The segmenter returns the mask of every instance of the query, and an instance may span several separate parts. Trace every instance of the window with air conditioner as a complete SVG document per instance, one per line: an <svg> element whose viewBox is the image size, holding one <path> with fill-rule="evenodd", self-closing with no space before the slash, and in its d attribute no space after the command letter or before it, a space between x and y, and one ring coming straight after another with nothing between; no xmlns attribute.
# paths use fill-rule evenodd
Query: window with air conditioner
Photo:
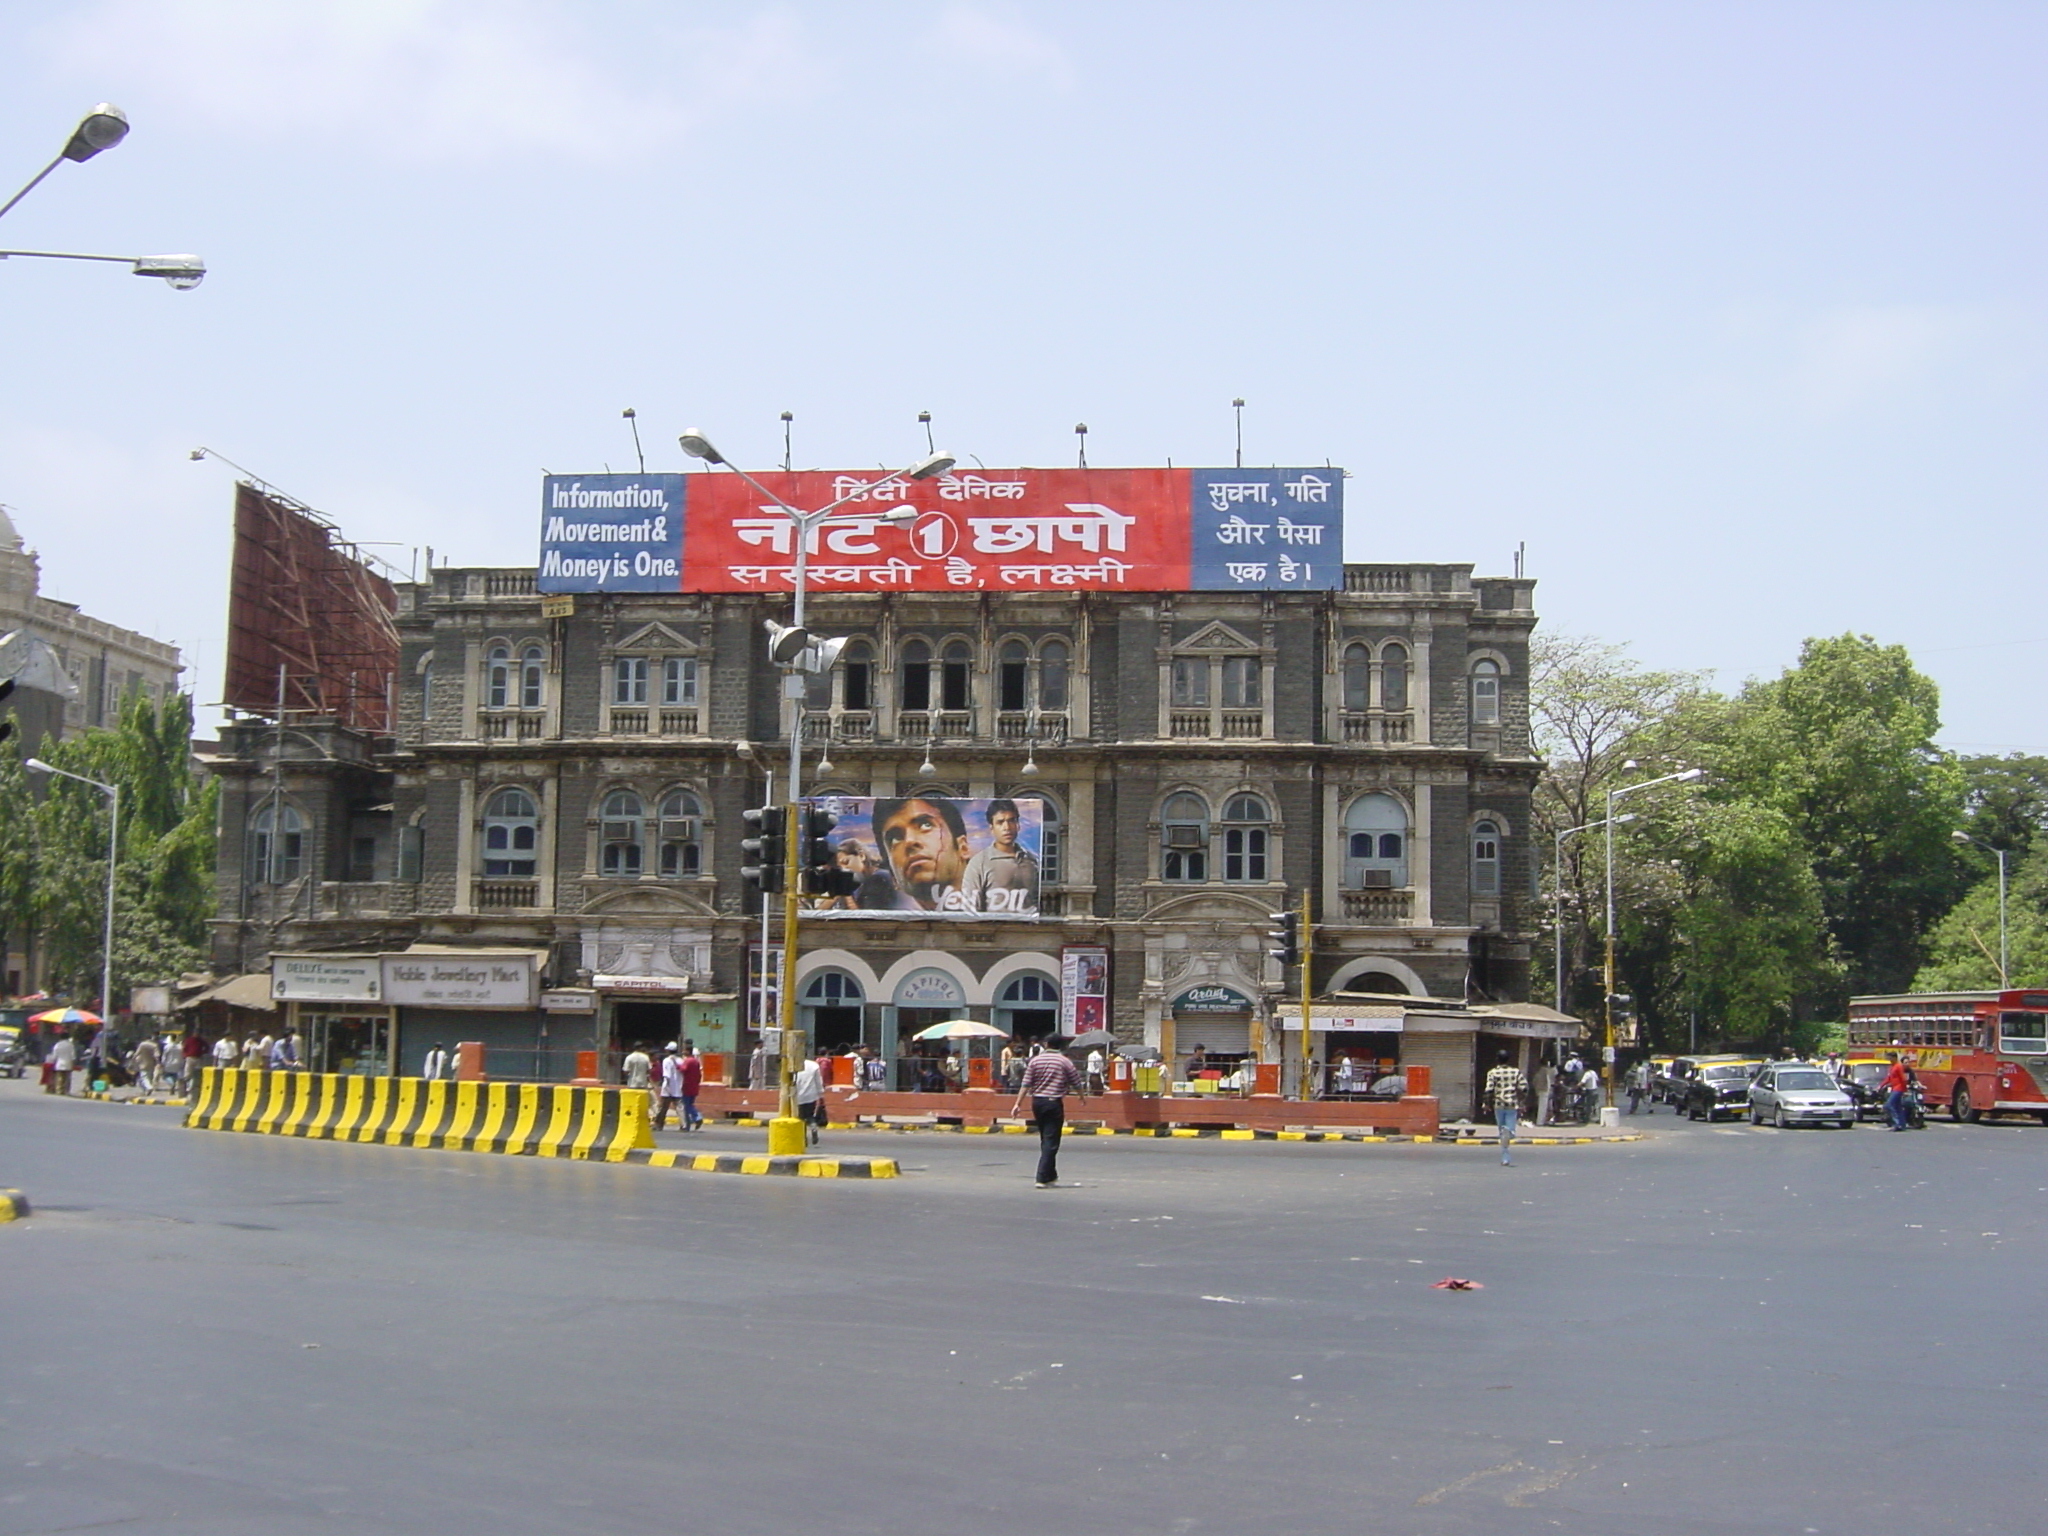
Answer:
<svg viewBox="0 0 2048 1536"><path fill-rule="evenodd" d="M1344 848L1343 886L1355 889L1406 887L1409 882L1407 843L1409 822L1405 806L1391 794L1370 791L1355 798L1347 808L1343 824Z"/></svg>
<svg viewBox="0 0 2048 1536"><path fill-rule="evenodd" d="M1201 797L1190 792L1181 792L1168 797L1161 810L1161 879L1175 882L1206 882L1209 834L1208 807Z"/></svg>

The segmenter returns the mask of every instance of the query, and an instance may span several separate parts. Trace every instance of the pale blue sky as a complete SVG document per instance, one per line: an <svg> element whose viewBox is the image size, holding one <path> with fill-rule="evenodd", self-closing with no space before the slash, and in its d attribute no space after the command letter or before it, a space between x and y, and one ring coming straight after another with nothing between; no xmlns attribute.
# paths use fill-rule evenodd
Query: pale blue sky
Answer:
<svg viewBox="0 0 2048 1536"><path fill-rule="evenodd" d="M1649 664L1713 668L1725 687L1788 665L1804 635L1857 630L1905 644L1943 687L1948 741L1963 750L2048 749L2048 616L2040 612L2048 357L2043 281L2048 7L2037 3L1510 4L749 3L159 0L0 1L0 198L37 170L98 99L128 110L128 142L53 176L0 224L0 247L204 255L212 275L190 294L95 264L0 263L0 496L44 560L46 591L187 646L202 701L218 698L231 474L185 453L207 443L370 539L433 547L461 564L532 561L540 474L633 466L623 406L636 407L651 468L682 468L675 432L700 424L736 459L779 462L781 411L793 410L800 467L903 462L923 449L916 412L934 411L941 445L994 466L1071 463L1079 420L1094 464L1228 463L1234 396L1244 396L1248 462L1347 466L1351 560L1467 560L1504 574L1522 540L1547 626L1628 643Z"/></svg>

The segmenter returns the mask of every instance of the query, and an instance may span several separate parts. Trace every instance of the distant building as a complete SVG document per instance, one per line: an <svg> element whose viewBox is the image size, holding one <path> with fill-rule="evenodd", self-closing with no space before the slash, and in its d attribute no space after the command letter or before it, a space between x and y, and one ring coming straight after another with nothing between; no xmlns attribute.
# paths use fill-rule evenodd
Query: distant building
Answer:
<svg viewBox="0 0 2048 1536"><path fill-rule="evenodd" d="M182 665L177 647L83 613L77 605L41 596L39 558L24 546L23 539L4 509L0 509L0 636L15 634L40 640L50 648L72 687L72 696L64 700L60 736L115 724L123 699L138 691L159 703L178 690ZM25 736L35 729L24 719Z"/></svg>

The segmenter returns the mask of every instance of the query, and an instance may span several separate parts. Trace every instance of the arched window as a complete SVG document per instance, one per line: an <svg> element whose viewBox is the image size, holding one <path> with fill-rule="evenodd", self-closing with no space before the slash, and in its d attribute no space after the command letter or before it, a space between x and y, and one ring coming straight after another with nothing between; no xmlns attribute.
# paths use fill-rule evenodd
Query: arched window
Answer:
<svg viewBox="0 0 2048 1536"><path fill-rule="evenodd" d="M1390 643L1383 648L1381 655L1381 709L1391 712L1402 712L1408 709L1409 654L1406 647L1398 643Z"/></svg>
<svg viewBox="0 0 2048 1536"><path fill-rule="evenodd" d="M1473 827L1471 851L1471 895L1481 897L1493 897L1500 895L1500 833L1498 825L1493 820L1482 820Z"/></svg>
<svg viewBox="0 0 2048 1536"><path fill-rule="evenodd" d="M903 645L900 655L899 709L915 711L929 710L932 706L931 672L931 648L925 640L912 638Z"/></svg>
<svg viewBox="0 0 2048 1536"><path fill-rule="evenodd" d="M1069 708L1069 667L1070 649L1065 640L1047 639L1040 647L1039 707L1050 712Z"/></svg>
<svg viewBox="0 0 2048 1536"><path fill-rule="evenodd" d="M542 707L544 698L545 655L541 646L531 645L522 649L520 661L520 707L524 709L537 709Z"/></svg>
<svg viewBox="0 0 2048 1536"><path fill-rule="evenodd" d="M1063 876L1063 832L1058 804L1053 798L1041 798L1042 813L1040 861L1040 886L1055 886L1061 883Z"/></svg>
<svg viewBox="0 0 2048 1536"><path fill-rule="evenodd" d="M1226 801L1223 811L1223 878L1230 882L1262 882L1268 879L1268 842L1270 817L1266 803L1255 794L1235 794Z"/></svg>
<svg viewBox="0 0 2048 1536"><path fill-rule="evenodd" d="M702 868L701 841L702 815L701 804L695 795L685 790L673 790L663 797L659 810L659 872L665 879L699 875Z"/></svg>
<svg viewBox="0 0 2048 1536"><path fill-rule="evenodd" d="M484 806L482 872L486 877L532 877L537 870L538 808L531 794L523 788L505 787L489 796Z"/></svg>
<svg viewBox="0 0 2048 1536"><path fill-rule="evenodd" d="M614 790L605 796L601 806L600 829L600 871L605 876L636 877L642 874L645 822L644 804L640 796L631 790Z"/></svg>
<svg viewBox="0 0 2048 1536"><path fill-rule="evenodd" d="M1024 641L1013 639L1003 643L999 653L997 685L997 709L1005 711L1025 711L1029 706L1029 653Z"/></svg>
<svg viewBox="0 0 2048 1536"><path fill-rule="evenodd" d="M1032 973L1026 973L1013 978L1003 989L997 1000L1003 1004L1031 1004L1056 1005L1059 1001L1059 987L1051 978Z"/></svg>
<svg viewBox="0 0 2048 1536"><path fill-rule="evenodd" d="M1200 796L1186 791L1169 796L1161 810L1161 876L1165 881L1200 882L1207 879L1207 859L1209 839L1208 808Z"/></svg>
<svg viewBox="0 0 2048 1536"><path fill-rule="evenodd" d="M950 711L963 711L972 708L971 673L971 651L964 640L954 640L947 643L942 651L941 670L941 708Z"/></svg>
<svg viewBox="0 0 2048 1536"><path fill-rule="evenodd" d="M843 708L850 711L867 711L873 709L873 650L866 641L853 641L841 653L839 668L842 679Z"/></svg>
<svg viewBox="0 0 2048 1536"><path fill-rule="evenodd" d="M802 1000L811 1006L834 1007L859 1007L864 1001L863 990L855 977L841 970L827 970L814 975L803 989Z"/></svg>
<svg viewBox="0 0 2048 1536"><path fill-rule="evenodd" d="M486 707L497 710L509 707L511 699L511 653L508 646L500 644L491 647L487 655L486 682Z"/></svg>
<svg viewBox="0 0 2048 1536"><path fill-rule="evenodd" d="M1470 677L1470 712L1472 725L1480 727L1497 727L1500 723L1500 667L1490 659L1480 659L1472 665Z"/></svg>
<svg viewBox="0 0 2048 1536"><path fill-rule="evenodd" d="M303 860L304 821L291 805L279 805L273 802L262 806L251 819L248 865L254 883L280 884L299 879Z"/></svg>
<svg viewBox="0 0 2048 1536"><path fill-rule="evenodd" d="M1344 884L1348 888L1377 887L1404 887L1409 883L1407 852L1408 817L1404 806L1391 795L1371 792L1353 801L1344 819L1345 843Z"/></svg>
<svg viewBox="0 0 2048 1536"><path fill-rule="evenodd" d="M1353 643L1344 648L1342 669L1342 708L1352 711L1363 711L1369 708L1370 650L1364 643Z"/></svg>

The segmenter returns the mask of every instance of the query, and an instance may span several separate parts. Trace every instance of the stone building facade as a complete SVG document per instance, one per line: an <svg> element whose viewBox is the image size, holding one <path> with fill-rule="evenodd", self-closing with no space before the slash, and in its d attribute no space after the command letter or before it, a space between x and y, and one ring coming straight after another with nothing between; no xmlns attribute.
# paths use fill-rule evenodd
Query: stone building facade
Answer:
<svg viewBox="0 0 2048 1536"><path fill-rule="evenodd" d="M1112 1027L1167 1054L1281 1055L1277 1015L1300 985L1267 956L1270 913L1312 897L1315 992L1508 1002L1526 998L1536 881L1527 685L1533 583L1452 564L1347 565L1342 591L1322 593L904 593L812 596L809 628L852 640L802 702L806 788L815 794L1041 798L1048 818L1040 917L1036 922L807 924L795 978L804 1024L816 1038L896 1055L911 1027L964 1013L1028 1034L1051 1027L1065 947L1108 949ZM769 797L765 774L788 760L782 675L766 657L763 620L788 621L788 601L750 595L610 595L542 600L530 569L440 569L400 594L396 737L369 741L316 721L233 721L224 732L218 969L259 971L275 953L529 956L540 1000L446 1016L392 1008L387 1024L401 1069L450 1032L566 1074L567 1052L692 1035L713 1050L749 1050L749 978L761 927L740 879L742 812Z"/></svg>

